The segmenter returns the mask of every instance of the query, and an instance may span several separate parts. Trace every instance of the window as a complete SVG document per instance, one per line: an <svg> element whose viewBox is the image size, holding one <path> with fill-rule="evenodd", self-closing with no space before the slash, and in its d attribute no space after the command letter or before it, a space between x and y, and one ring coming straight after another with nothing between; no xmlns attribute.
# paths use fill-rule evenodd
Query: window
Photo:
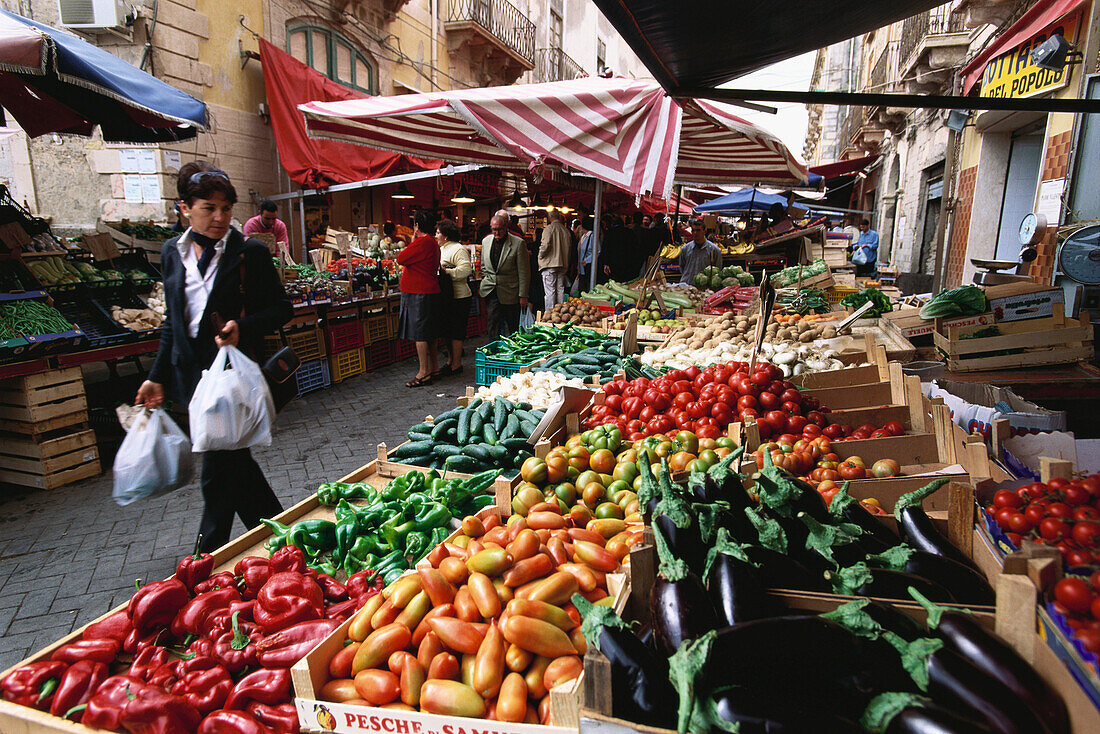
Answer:
<svg viewBox="0 0 1100 734"><path fill-rule="evenodd" d="M550 36L549 47L556 49L561 49L563 38L563 19L561 13L552 8L550 9Z"/></svg>
<svg viewBox="0 0 1100 734"><path fill-rule="evenodd" d="M374 71L373 66L369 59L358 51L349 40L328 29L313 26L291 28L288 32L288 48L291 55L327 77L344 85L371 94L375 94Z"/></svg>
<svg viewBox="0 0 1100 734"><path fill-rule="evenodd" d="M606 67L606 43L603 39L597 38L596 67L597 74L601 74Z"/></svg>

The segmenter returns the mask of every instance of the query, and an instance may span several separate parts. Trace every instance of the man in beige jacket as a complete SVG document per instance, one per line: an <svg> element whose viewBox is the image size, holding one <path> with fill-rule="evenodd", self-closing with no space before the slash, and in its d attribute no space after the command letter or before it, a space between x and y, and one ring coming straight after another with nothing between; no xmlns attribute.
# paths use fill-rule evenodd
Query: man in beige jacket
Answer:
<svg viewBox="0 0 1100 734"><path fill-rule="evenodd" d="M538 257L538 262L543 284L545 309L548 311L554 305L565 302L567 271L572 243L572 237L564 222L564 216L559 210L552 210L548 216L549 224L543 231Z"/></svg>

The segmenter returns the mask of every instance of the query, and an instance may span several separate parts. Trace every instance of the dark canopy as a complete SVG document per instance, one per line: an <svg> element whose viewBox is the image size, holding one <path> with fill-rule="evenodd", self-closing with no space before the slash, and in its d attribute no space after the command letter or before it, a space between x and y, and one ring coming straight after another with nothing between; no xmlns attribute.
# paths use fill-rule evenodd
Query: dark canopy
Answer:
<svg viewBox="0 0 1100 734"><path fill-rule="evenodd" d="M771 64L868 32L942 4L944 0L787 0L783 2L764 2L745 0L695 0L691 2L670 2L666 0L595 0L596 4L662 86L670 92L685 88L712 87Z"/></svg>

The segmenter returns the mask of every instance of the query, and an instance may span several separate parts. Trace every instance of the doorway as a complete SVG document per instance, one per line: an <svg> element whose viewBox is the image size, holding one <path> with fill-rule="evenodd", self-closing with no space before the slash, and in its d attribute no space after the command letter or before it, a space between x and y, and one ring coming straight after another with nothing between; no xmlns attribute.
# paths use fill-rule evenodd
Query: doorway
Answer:
<svg viewBox="0 0 1100 734"><path fill-rule="evenodd" d="M1029 128L1013 134L1002 202L995 255L996 260L1016 262L1019 257L1021 246L1019 240L1019 227L1023 218L1033 210L1040 171L1044 137L1042 129Z"/></svg>

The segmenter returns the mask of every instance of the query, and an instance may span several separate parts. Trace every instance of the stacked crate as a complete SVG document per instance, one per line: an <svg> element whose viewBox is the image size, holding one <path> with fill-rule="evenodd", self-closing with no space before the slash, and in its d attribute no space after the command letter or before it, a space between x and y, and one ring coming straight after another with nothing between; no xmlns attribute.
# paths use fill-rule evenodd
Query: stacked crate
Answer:
<svg viewBox="0 0 1100 734"><path fill-rule="evenodd" d="M331 381L335 383L367 371L363 327L358 315L358 306L336 308L331 309L327 316L324 331L329 356Z"/></svg>
<svg viewBox="0 0 1100 734"><path fill-rule="evenodd" d="M0 481L40 489L52 489L100 474L101 470L94 431L89 429L87 404L82 373L80 367L70 367L26 376L7 379L0 384Z"/></svg>

